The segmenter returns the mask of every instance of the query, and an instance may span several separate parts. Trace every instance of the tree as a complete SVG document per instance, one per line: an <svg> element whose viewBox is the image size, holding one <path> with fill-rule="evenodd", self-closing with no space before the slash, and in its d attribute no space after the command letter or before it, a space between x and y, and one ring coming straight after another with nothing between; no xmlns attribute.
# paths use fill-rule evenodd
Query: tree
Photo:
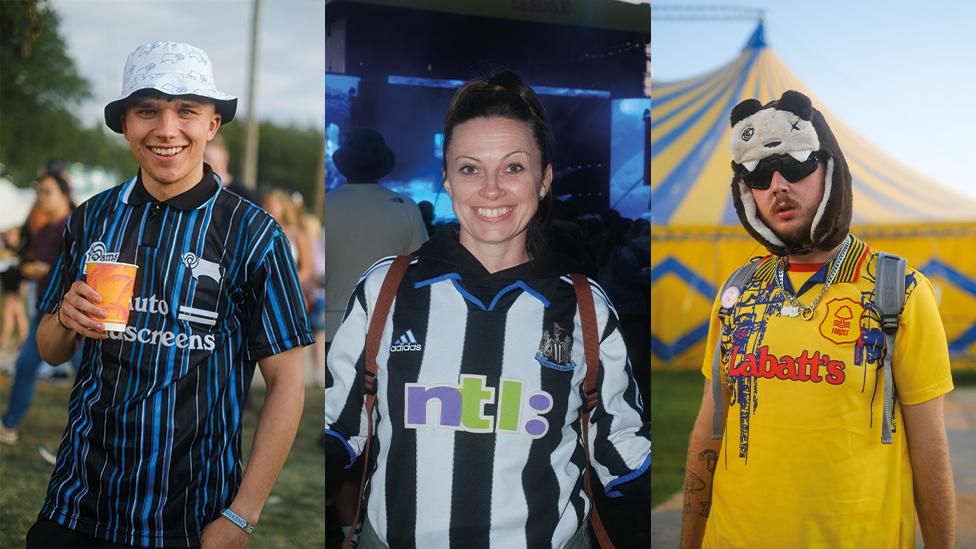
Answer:
<svg viewBox="0 0 976 549"><path fill-rule="evenodd" d="M20 186L29 185L49 158L57 158L115 170L125 177L135 173L138 166L124 141L99 122L87 128L72 114L72 108L91 95L89 83L80 75L59 31L60 17L46 0L0 0L0 164L4 165L8 177ZM277 187L302 193L308 210L316 203L317 174L324 136L318 129L280 125L266 121L260 123L258 186ZM231 172L241 174L244 120L239 119L220 129L231 152Z"/></svg>
<svg viewBox="0 0 976 549"><path fill-rule="evenodd" d="M59 31L60 19L56 11L43 0L0 1L0 161L6 169L6 175L21 187L32 181L47 160L54 157L123 170L132 170L134 163L129 154L118 154L126 148L99 127L85 128L73 114L71 108L90 95L90 84L78 72Z"/></svg>
<svg viewBox="0 0 976 549"><path fill-rule="evenodd" d="M324 146L324 137L321 131L315 128L281 125L268 121L262 121L259 126L260 137L258 156L258 190L265 190L275 187L297 192L303 196L306 210L313 210L317 193L325 191L320 187L317 171L321 170L320 161L321 151ZM231 153L229 169L235 175L243 172L243 146L246 123L243 119L235 119L232 123L221 127L220 132L223 136Z"/></svg>

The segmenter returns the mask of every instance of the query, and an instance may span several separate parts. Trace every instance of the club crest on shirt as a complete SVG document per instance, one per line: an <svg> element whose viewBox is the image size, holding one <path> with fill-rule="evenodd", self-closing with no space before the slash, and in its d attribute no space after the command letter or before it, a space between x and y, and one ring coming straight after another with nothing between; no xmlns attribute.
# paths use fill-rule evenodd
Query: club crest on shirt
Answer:
<svg viewBox="0 0 976 549"><path fill-rule="evenodd" d="M191 272L193 278L198 280L203 277L210 278L219 284L221 280L220 264L206 260L196 255L192 252L186 252L180 257L183 263Z"/></svg>
<svg viewBox="0 0 976 549"><path fill-rule="evenodd" d="M572 354L573 339L566 329L560 326L557 322L553 322L551 330L545 328L535 358L542 366L562 371L570 371L575 369L575 363L571 360Z"/></svg>
<svg viewBox="0 0 976 549"><path fill-rule="evenodd" d="M827 304L827 312L819 327L820 334L826 339L837 344L855 343L860 337L860 320L863 310L862 304L848 298L831 299Z"/></svg>

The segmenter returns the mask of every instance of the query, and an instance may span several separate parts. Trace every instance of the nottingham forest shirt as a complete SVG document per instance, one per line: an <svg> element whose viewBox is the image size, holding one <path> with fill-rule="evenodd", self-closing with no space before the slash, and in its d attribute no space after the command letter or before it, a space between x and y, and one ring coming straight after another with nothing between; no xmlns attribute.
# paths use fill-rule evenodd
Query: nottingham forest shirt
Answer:
<svg viewBox="0 0 976 549"><path fill-rule="evenodd" d="M914 547L915 517L912 475L901 408L934 399L952 389L947 343L931 284L920 272L910 268L905 276L906 296L893 351L893 373L898 402L894 409L895 431L892 445L880 443L883 393L881 367L885 344L874 294L877 255L865 243L855 238L833 284L828 288L810 321L781 314L785 299L774 280L777 257L763 258L722 325L719 320L720 295L714 305L702 373L710 379L714 347L721 337L722 355L721 375L731 392L731 401L713 483L712 503L704 538L705 548L851 548L880 547L909 549ZM783 284L808 305L822 290L830 263L811 274L796 263Z"/></svg>
<svg viewBox="0 0 976 549"><path fill-rule="evenodd" d="M223 188L207 166L204 177L195 187L162 203L154 200L137 177L95 196L74 211L65 230L61 255L52 270L52 282L38 303L39 310L53 314L73 282L83 280L86 261L117 261L139 265L127 327L102 341L83 339L83 359L70 398L67 425L41 514L71 529L114 542L152 547L197 545L202 528L230 504L240 484L242 412L257 360L314 342L287 237L269 213Z"/></svg>

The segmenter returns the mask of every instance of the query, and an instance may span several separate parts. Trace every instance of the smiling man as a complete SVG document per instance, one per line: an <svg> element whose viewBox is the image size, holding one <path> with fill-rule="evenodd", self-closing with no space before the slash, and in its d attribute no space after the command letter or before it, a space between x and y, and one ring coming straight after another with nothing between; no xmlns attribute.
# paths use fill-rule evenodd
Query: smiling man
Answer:
<svg viewBox="0 0 976 549"><path fill-rule="evenodd" d="M876 251L849 233L852 211L852 179L842 151L823 116L803 94L789 90L778 100L763 105L755 99L745 100L732 110L733 201L742 225L772 253L738 270L726 283L714 302L702 371L707 379L700 411L691 438L687 460L681 547L740 548L822 547L839 548L883 547L914 548L916 510L926 547L954 547L955 503L943 414L943 396L953 388L946 339L930 281L899 259Z"/></svg>
<svg viewBox="0 0 976 549"><path fill-rule="evenodd" d="M67 425L42 511L27 537L27 547L244 547L293 442L303 405L304 389L298 347L314 342L287 237L269 214L221 187L218 176L203 161L203 152L222 124L233 120L237 99L216 89L210 60L204 51L183 43L157 42L141 45L126 60L121 97L105 106L105 124L125 137L140 167L136 176L76 208L65 230L63 248L38 307L45 315L37 332L41 354L51 363L64 362L80 344L85 354L70 399ZM100 321L104 315L100 296L85 281L85 264L94 261L116 261L139 266L126 329L108 333ZM246 469L241 466L242 412L256 364L268 385Z"/></svg>
<svg viewBox="0 0 976 549"><path fill-rule="evenodd" d="M201 180L204 172L203 155L207 143L215 136L221 123L221 116L217 111L213 102L192 97L170 97L143 89L127 102L121 123L122 131L141 168L141 180L151 194L165 200L189 190Z"/></svg>

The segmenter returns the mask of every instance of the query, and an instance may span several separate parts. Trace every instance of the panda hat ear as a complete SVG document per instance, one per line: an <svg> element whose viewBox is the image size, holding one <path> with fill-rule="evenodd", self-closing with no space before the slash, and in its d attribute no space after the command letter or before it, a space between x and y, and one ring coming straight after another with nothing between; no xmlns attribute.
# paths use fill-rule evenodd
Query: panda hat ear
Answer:
<svg viewBox="0 0 976 549"><path fill-rule="evenodd" d="M783 110L791 112L804 120L811 121L813 113L813 108L811 100L806 95L794 90L787 90L777 102L777 108Z"/></svg>
<svg viewBox="0 0 976 549"><path fill-rule="evenodd" d="M734 107L731 113L730 120L732 128L740 121L762 110L763 106L757 99L751 98L753 99L747 99L741 102Z"/></svg>

